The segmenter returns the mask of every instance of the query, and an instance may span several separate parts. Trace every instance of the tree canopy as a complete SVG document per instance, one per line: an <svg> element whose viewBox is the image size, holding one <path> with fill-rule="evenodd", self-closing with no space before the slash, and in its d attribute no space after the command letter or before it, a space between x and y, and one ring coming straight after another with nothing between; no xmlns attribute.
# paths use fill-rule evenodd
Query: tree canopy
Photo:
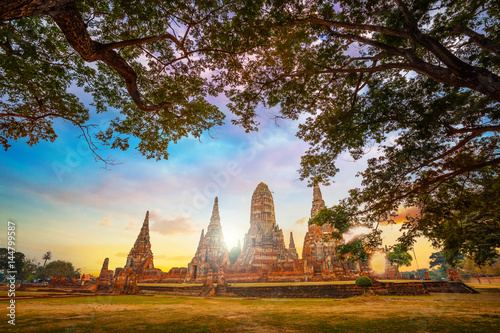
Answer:
<svg viewBox="0 0 500 333"><path fill-rule="evenodd" d="M312 145L301 161L300 178L327 184L338 172L335 161L347 154L357 161L375 151L363 173L361 187L351 190L349 197L331 209L330 221L344 221L349 228L360 225L372 227L372 235L356 240L364 251L379 243L378 224L390 221L402 207L418 207L419 213L408 217L400 243L410 248L417 236L425 236L448 253L447 261L453 262L462 253L469 253L479 265L494 259L500 246L499 132L500 128L500 23L498 6L494 0L395 0L391 1L325 0L286 1L269 0L134 2L120 0L92 1L53 0L49 1L19 0L2 2L0 6L0 54L2 109L0 113L0 140L7 149L11 140L28 137L28 144L35 144L40 140L55 140L54 119L63 119L80 128L91 149L95 148L91 135L90 112L72 88L78 87L91 94L96 112L105 112L110 107L120 111L107 130L97 132L95 139L113 148L128 149L131 136L140 139L137 149L148 158L168 158L167 145L189 135L198 137L205 131L222 124L223 114L205 99L224 91L230 100L229 108L238 118L232 121L249 131L259 129L256 109L260 104L276 111L276 118L304 119L296 135Z"/></svg>
<svg viewBox="0 0 500 333"><path fill-rule="evenodd" d="M405 207L416 207L420 210L403 225L405 232L399 241L410 248L417 236L428 236L435 246L444 247L452 262L462 251L470 254L479 262L486 262L498 255L496 249L500 246L499 185L500 50L499 9L494 1L440 1L418 0L372 1L342 0L338 1L264 1L240 11L232 20L232 27L240 38L236 43L252 40L252 48L234 69L220 76L229 87L230 109L240 117L235 121L251 131L258 126L255 109L259 105L277 109L276 118L306 119L300 126L297 135L311 145L301 162L301 179L326 183L339 172L334 161L348 154L356 161L374 152L377 156L369 158L367 168L358 175L362 177L361 188L352 189L348 198L331 209L331 224L343 221L350 226L370 226L375 232L381 222L391 222L398 211Z"/></svg>
<svg viewBox="0 0 500 333"><path fill-rule="evenodd" d="M8 248L0 248L0 271L7 275L7 271L16 272L14 275L21 275L23 268L25 264L26 260L24 253L20 252L9 252Z"/></svg>
<svg viewBox="0 0 500 333"><path fill-rule="evenodd" d="M391 251L386 254L386 258L392 265L396 265L396 278L399 272L399 267L404 266L410 266L413 258L412 257L408 251L402 245L398 244L391 249Z"/></svg>
<svg viewBox="0 0 500 333"><path fill-rule="evenodd" d="M80 269L75 269L72 263L67 261L60 260L56 260L51 262L47 264L43 270L43 275L47 277L58 276L56 277L61 278L64 276L68 278L76 277L80 277Z"/></svg>
<svg viewBox="0 0 500 333"><path fill-rule="evenodd" d="M167 145L189 135L198 137L205 131L221 125L225 115L207 101L206 97L221 92L203 74L211 70L205 54L223 52L212 48L200 26L209 27L211 21L223 18L224 1L170 1L166 2L88 1L54 0L50 1L19 0L2 2L0 6L0 93L2 97L0 116L0 141L7 150L11 141L26 138L29 145L37 144L40 140L54 141L57 136L54 129L54 122L60 119L79 127L91 150L95 152L97 157L106 162L96 151L98 142L112 148L128 149L131 136L139 139L137 150L148 158L168 158ZM92 105L97 113L107 112L109 107L119 110L120 114L112 120L109 128L93 132L94 124L88 122L91 114L87 105L80 100L81 90L92 95Z"/></svg>

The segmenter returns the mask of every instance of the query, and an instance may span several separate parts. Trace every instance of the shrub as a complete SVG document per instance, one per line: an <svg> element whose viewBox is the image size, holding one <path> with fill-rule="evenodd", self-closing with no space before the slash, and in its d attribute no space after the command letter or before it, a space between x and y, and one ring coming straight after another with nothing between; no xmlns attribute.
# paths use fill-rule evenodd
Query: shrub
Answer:
<svg viewBox="0 0 500 333"><path fill-rule="evenodd" d="M371 287L373 284L372 280L369 277L365 276L361 276L357 278L355 282L356 286L361 287L368 288L366 287Z"/></svg>

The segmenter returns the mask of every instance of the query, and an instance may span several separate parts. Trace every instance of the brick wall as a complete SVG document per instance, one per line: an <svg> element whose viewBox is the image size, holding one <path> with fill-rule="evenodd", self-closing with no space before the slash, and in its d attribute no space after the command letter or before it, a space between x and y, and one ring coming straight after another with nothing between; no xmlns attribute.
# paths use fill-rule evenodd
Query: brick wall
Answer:
<svg viewBox="0 0 500 333"><path fill-rule="evenodd" d="M284 286L229 286L225 288L218 289L215 295L220 296L247 297L270 298L346 298L364 294L364 289L353 284L340 284L318 285L310 284L312 285ZM434 292L469 293L473 292L461 282L430 281L428 282L403 282L399 283L389 282L378 282L369 290L378 295L408 296L415 295L425 295ZM177 287L157 286L140 286L141 292L180 295L199 295L202 290L202 286Z"/></svg>

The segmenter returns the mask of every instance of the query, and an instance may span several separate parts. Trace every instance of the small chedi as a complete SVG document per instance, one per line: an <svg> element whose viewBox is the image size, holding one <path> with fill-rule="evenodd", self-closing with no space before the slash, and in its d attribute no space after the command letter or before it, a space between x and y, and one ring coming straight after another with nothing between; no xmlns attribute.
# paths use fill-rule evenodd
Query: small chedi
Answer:
<svg viewBox="0 0 500 333"><path fill-rule="evenodd" d="M137 282L196 282L211 286L210 281L233 282L282 281L319 281L355 279L360 274L371 275L372 271L368 262L351 263L343 258L339 260L335 248L345 240L332 239L331 234L335 229L331 226L309 225L304 241L302 259L299 258L292 232L288 248L285 244L283 232L276 222L274 202L272 194L267 185L260 182L252 196L250 210L250 227L245 235L242 250L235 263L230 265L227 248L224 240L219 211L219 199L215 198L211 216L206 233L203 229L196 252L186 268L172 268L168 273L154 267L154 260L149 233L149 212L147 212L143 225L135 242L129 253L125 266L115 270L114 277L108 267L108 259L104 262L99 279L100 290L112 289L116 293L133 293L137 291ZM315 217L325 206L319 186L314 185L311 218Z"/></svg>
<svg viewBox="0 0 500 333"><path fill-rule="evenodd" d="M128 255L126 264L124 269L131 269L136 272L138 280L143 281L153 281L160 280L162 275L162 270L154 268L153 257L150 240L149 231L149 211L147 211L142 227L134 245Z"/></svg>
<svg viewBox="0 0 500 333"><path fill-rule="evenodd" d="M114 271L113 270L109 270L109 258L105 258L103 265L101 269L99 277L97 279L97 291L104 292L110 292L111 290L111 283L114 275Z"/></svg>
<svg viewBox="0 0 500 333"><path fill-rule="evenodd" d="M182 282L186 279L187 269L185 268L172 268L168 273L154 267L154 258L151 246L149 231L149 211L147 211L142 227L134 244L128 255L125 267L116 269L115 271L114 280L118 277L121 272L133 271L135 274L138 282ZM128 279L132 279L130 275Z"/></svg>
<svg viewBox="0 0 500 333"><path fill-rule="evenodd" d="M198 247L195 255L188 265L187 278L187 282L204 282L207 278L209 271L214 272L218 272L225 266L230 264L226 246L224 241L220 219L218 202L218 198L216 196L214 204L211 219L206 234L202 231Z"/></svg>
<svg viewBox="0 0 500 333"><path fill-rule="evenodd" d="M342 262L338 259L335 248L345 240L337 240L332 238L331 233L336 230L333 226L327 225L320 226L312 224L308 226L308 230L305 236L302 257L304 269L304 273L308 280L316 281L327 280L340 280L355 279L357 275L353 274L356 269L351 262ZM326 207L319 187L316 183L313 190L313 198L310 219L314 218L322 209Z"/></svg>

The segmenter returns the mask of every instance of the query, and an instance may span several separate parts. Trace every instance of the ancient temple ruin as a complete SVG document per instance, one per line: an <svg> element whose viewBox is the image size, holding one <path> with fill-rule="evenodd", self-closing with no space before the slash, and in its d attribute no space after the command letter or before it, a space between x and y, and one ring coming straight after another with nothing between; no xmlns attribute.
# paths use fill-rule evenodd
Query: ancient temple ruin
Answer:
<svg viewBox="0 0 500 333"><path fill-rule="evenodd" d="M295 244L293 237L293 232L290 232L290 236L289 247L288 249L294 260L294 261L298 261L299 259L298 254L296 249Z"/></svg>
<svg viewBox="0 0 500 333"><path fill-rule="evenodd" d="M139 282L158 282L162 281L167 282L183 282L186 276L187 270L186 268L172 268L168 273L154 267L154 257L152 252L149 231L149 211L147 211L142 227L134 244L128 255L126 263L123 268L117 268L115 272L115 280L119 274L124 275L120 271L134 271L136 275L135 279ZM127 276L131 276L128 272Z"/></svg>
<svg viewBox="0 0 500 333"><path fill-rule="evenodd" d="M202 231L196 254L188 265L187 281L191 282L200 281L205 281L209 272L219 272L223 266L230 264L226 245L224 241L220 219L218 202L218 198L216 196L214 203L212 214L207 230L206 235L202 229Z"/></svg>
<svg viewBox="0 0 500 333"><path fill-rule="evenodd" d="M156 280L161 279L162 270L154 268L153 257L150 240L149 231L149 211L147 211L142 227L136 240L128 255L127 260L125 265L125 269L130 268L137 273L137 279L140 281Z"/></svg>
<svg viewBox="0 0 500 333"><path fill-rule="evenodd" d="M340 261L337 256L335 248L345 240L338 240L331 237L332 232L336 231L334 227L329 225L320 226L313 224L309 224L307 233L305 234L302 256L305 276L310 280L343 280L353 277L351 272L352 264ZM314 218L322 209L326 207L319 187L316 183L313 190L313 198L310 219Z"/></svg>
<svg viewBox="0 0 500 333"><path fill-rule="evenodd" d="M251 266L265 268L273 264L281 262L292 262L296 261L294 255L286 248L282 231L276 223L273 197L267 185L261 182L254 191L251 202L250 221L250 227L248 231L245 235L243 248L241 253L234 265Z"/></svg>
<svg viewBox="0 0 500 333"><path fill-rule="evenodd" d="M231 265L222 230L218 198L215 198L210 221L206 232L202 230L197 250L188 267L172 268L168 273L154 267L149 232L149 212L147 213L138 236L127 258L125 267L116 269L112 284L118 283L117 288L127 290L135 290L133 286L134 282L207 282L208 280L234 282L279 281L318 281L355 279L359 273L370 273L369 263L351 263L346 260L339 260L336 254L336 247L344 241L331 238L331 233L335 230L333 226L326 226L309 225L304 241L302 259L299 258L292 232L288 248L286 247L282 231L276 222L273 196L267 185L261 182L252 195L250 211L250 227L245 235L242 250L235 263ZM325 206L319 186L315 185L313 191L311 219L315 217ZM102 273L102 282L109 286L109 271L105 260ZM119 281L131 281L131 287L123 288Z"/></svg>
<svg viewBox="0 0 500 333"><path fill-rule="evenodd" d="M129 267L135 270L141 270L154 269L153 258L153 254L151 250L151 246L149 232L149 211L147 211L142 227L138 236L133 246L128 255L127 260L125 267Z"/></svg>

